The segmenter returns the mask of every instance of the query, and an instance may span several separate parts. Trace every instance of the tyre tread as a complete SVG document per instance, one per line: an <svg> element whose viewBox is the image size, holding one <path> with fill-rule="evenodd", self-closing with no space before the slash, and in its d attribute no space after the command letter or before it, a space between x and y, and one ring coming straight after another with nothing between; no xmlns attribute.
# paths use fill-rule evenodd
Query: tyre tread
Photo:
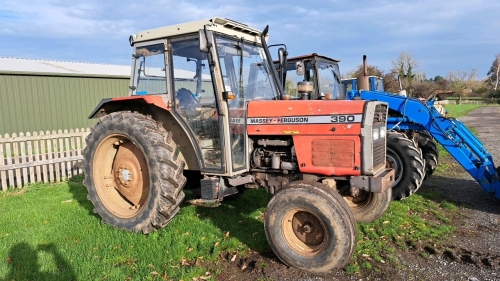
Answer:
<svg viewBox="0 0 500 281"><path fill-rule="evenodd" d="M172 147L176 146L172 139L172 133L165 130L160 123L148 116L135 112L115 112L104 116L93 126L91 132L86 139L87 145L83 151L85 176L84 183L88 190L88 199L94 204L94 211L100 215L104 223L123 229L147 234L152 231L166 226L179 210L179 206L184 198L183 188L186 180L182 173L185 163L174 155ZM143 210L133 219L125 220L112 215L110 211L106 209L100 200L92 179L92 166L93 152L98 145L98 141L110 131L121 131L126 136L135 138L135 142L139 139L146 157L150 168L150 188L151 196Z"/></svg>
<svg viewBox="0 0 500 281"><path fill-rule="evenodd" d="M407 198L416 192L420 187L423 181L425 174L425 161L420 150L412 140L411 140L403 133L395 131L390 131L387 135L387 144L388 150L394 151L399 157L403 163L402 164L403 173L402 173L400 181L392 187L392 195L394 200L401 200Z"/></svg>

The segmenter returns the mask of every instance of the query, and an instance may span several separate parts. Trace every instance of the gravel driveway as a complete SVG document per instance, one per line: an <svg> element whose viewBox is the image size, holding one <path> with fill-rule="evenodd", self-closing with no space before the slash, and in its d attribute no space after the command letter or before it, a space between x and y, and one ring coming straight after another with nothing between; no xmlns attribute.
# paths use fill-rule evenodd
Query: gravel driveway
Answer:
<svg viewBox="0 0 500 281"><path fill-rule="evenodd" d="M500 201L485 191L454 159L439 159L453 164L445 175L433 176L424 182L420 189L424 191L438 191L446 200L461 204L459 215L453 222L457 229L453 236L436 249L429 245L422 247L429 250L429 258L424 258L414 252L407 252L399 253L399 261L403 266L390 272L368 276L364 280L383 279L392 275L391 280L500 280ZM473 129L496 161L496 166L500 164L500 106L478 108L467 115L458 119L468 127Z"/></svg>
<svg viewBox="0 0 500 281"><path fill-rule="evenodd" d="M219 265L222 273L217 279L226 281L233 280L356 280L467 280L475 281L500 280L500 201L483 190L481 186L453 159L449 157L439 161L451 163L451 168L447 170L446 175L434 175L425 181L421 187L421 191L434 191L442 195L442 199L460 204L458 215L451 221L457 230L454 235L438 245L419 245L420 251L408 250L397 250L394 254L398 265L389 264L380 271L370 270L365 270L358 274L350 275L342 271L336 272L333 276L323 277L312 276L284 265L271 253L256 253L233 262L224 262ZM500 138L496 132L500 132L500 106L479 108L471 112L465 117L459 119L469 127L473 127L479 138L485 145L500 166ZM257 265L261 262L265 262L268 266L263 270ZM423 249L429 254L425 259L421 254Z"/></svg>

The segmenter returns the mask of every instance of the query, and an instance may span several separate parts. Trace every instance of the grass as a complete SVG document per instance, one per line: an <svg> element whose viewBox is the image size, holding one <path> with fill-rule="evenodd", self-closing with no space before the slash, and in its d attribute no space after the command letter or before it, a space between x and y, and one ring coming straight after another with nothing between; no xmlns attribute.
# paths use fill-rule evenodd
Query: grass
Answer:
<svg viewBox="0 0 500 281"><path fill-rule="evenodd" d="M448 104L444 106L447 111L447 117L451 117L458 118L467 114L471 111L480 107L484 107L486 105L466 104Z"/></svg>
<svg viewBox="0 0 500 281"><path fill-rule="evenodd" d="M136 234L116 229L100 223L100 217L93 213L93 206L86 198L87 191L81 183L82 177L76 176L67 182L58 184L37 184L0 193L0 208L2 212L0 218L0 280L193 280L199 277L216 276L217 271L211 272L206 264L216 261L221 253L228 252L239 255L246 255L250 250L263 251L270 250L263 229L263 214L270 196L263 190L249 190L236 200L226 200L219 208L205 208L184 204L175 219L165 228L149 235ZM455 230L448 224L457 208L453 203L439 200L439 194L420 192L403 201L394 201L381 219L369 224L358 224L358 242L355 254L345 269L349 274L364 270L378 270L377 265L385 263L397 263L394 254L397 249L417 249L424 258L428 255L420 246L437 243ZM478 107L477 105L447 105L448 112L458 118ZM442 162L435 173L445 173L449 166ZM194 196L190 191L186 190L186 201ZM262 262L258 267L265 268L266 264ZM445 152L441 146L440 154Z"/></svg>
<svg viewBox="0 0 500 281"><path fill-rule="evenodd" d="M206 264L216 261L221 253L244 255L250 250L265 251L270 249L263 230L263 214L270 196L263 190L249 190L236 200L226 200L217 208L205 208L184 204L175 219L164 229L145 235L127 232L100 223L100 218L92 212L93 207L86 197L86 189L81 183L83 177L73 177L69 182L57 184L37 184L0 193L0 205L2 209L0 220L0 254L0 280L191 280L198 277L215 276L218 272L210 272ZM349 272L375 268L377 263L391 262L395 248L408 248L423 242L434 242L452 232L453 228L445 224L454 207L447 202L436 203L417 194L407 200L391 203L391 207L381 219L369 224L358 224L358 243L355 255L345 270ZM187 199L194 196L186 189ZM263 262L258 266L265 268L267 264Z"/></svg>
<svg viewBox="0 0 500 281"><path fill-rule="evenodd" d="M2 211L0 218L0 280L184 280L189 280L202 276L212 276L217 272L209 272L204 264L216 260L221 252L244 255L250 248L259 251L267 249L268 245L263 230L262 215L269 197L264 191L250 190L238 199L225 201L224 205L217 208L203 208L184 204L179 213L168 227L148 235L138 234L120 230L100 223L100 218L92 212L93 208L91 204L86 198L87 191L81 183L81 176L64 183L30 185L21 190L11 190L0 194L0 204Z"/></svg>

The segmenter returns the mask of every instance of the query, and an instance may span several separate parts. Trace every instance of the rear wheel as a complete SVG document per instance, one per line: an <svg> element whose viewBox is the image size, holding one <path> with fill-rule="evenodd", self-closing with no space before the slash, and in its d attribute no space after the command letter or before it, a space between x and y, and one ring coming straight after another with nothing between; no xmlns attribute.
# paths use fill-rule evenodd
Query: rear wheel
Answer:
<svg viewBox="0 0 500 281"><path fill-rule="evenodd" d="M91 133L86 139L87 146L83 152L85 163L85 179L84 183L88 190L88 199L94 204L94 211L102 217L103 222L115 227L131 231L147 233L153 230L161 228L167 225L179 210L179 205L185 196L182 190L186 180L183 174L184 162L177 158L178 152L169 132L152 119L139 113L117 112L105 116L94 126Z"/></svg>
<svg viewBox="0 0 500 281"><path fill-rule="evenodd" d="M348 206L339 194L321 183L302 181L297 181L289 184L275 194L268 204L265 216L265 230L268 241L275 254L286 264L292 267L315 274L327 274L343 267L350 260L356 246L357 232L355 220Z"/></svg>
<svg viewBox="0 0 500 281"><path fill-rule="evenodd" d="M392 189L390 188L384 192L380 193L371 192L360 190L359 194L354 197L348 194L343 195L344 200L346 201L350 208L357 222L367 223L372 222L378 219L383 216L383 215L389 207L392 200Z"/></svg>
<svg viewBox="0 0 500 281"><path fill-rule="evenodd" d="M413 141L408 138L405 134L398 132L392 131L387 133L387 166L394 169L396 174L395 181L392 187L392 198L398 200L404 199L412 195L421 186L424 176L424 161L420 150L416 146Z"/></svg>
<svg viewBox="0 0 500 281"><path fill-rule="evenodd" d="M422 154L425 161L425 178L430 177L434 172L438 164L439 153L437 149L437 146L432 137L427 131L420 131L417 139L418 146L422 150Z"/></svg>

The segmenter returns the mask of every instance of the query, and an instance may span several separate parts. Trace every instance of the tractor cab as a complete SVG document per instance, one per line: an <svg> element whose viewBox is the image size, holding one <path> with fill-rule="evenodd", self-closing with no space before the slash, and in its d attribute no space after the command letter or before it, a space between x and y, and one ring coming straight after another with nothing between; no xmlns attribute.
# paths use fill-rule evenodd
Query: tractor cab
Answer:
<svg viewBox="0 0 500 281"><path fill-rule="evenodd" d="M133 47L133 66L129 94L130 98L140 96L161 97L174 117L184 129L196 155L188 156L192 159L200 159L200 161L187 161L188 168L218 174L234 174L246 169L248 160L244 152L246 143L243 137L245 133L244 119L245 115L245 102L253 100L279 100L279 91L265 47L266 34L237 22L221 18L215 18L207 20L144 31L130 37L130 42ZM185 158L187 149L181 149ZM187 146L185 140L180 142Z"/></svg>
<svg viewBox="0 0 500 281"><path fill-rule="evenodd" d="M345 91L343 90L340 78L340 72L338 64L339 60L334 59L314 53L314 54L288 58L286 67L279 69L277 65L278 70L282 79L284 94L289 96L292 99L311 99L309 100L325 99L340 100L345 99Z"/></svg>

